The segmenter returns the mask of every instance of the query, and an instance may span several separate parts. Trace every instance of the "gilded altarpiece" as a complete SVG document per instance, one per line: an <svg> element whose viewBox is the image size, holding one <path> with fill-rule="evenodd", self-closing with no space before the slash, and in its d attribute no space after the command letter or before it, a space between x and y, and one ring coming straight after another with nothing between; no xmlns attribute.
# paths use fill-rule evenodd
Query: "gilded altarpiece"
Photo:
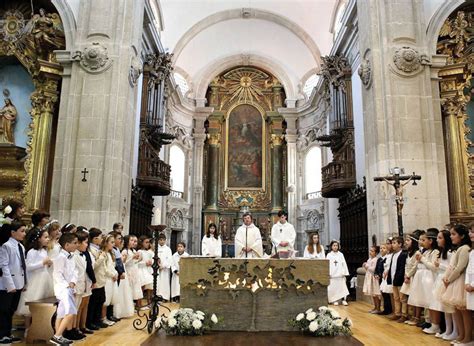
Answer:
<svg viewBox="0 0 474 346"><path fill-rule="evenodd" d="M439 71L440 83L440 91L442 110L448 182L450 216L452 221L468 222L474 220L474 205L473 201L474 193L474 131L474 87L472 80L474 69L474 6L470 5L461 8L450 15L440 30L437 49L437 54L447 55L447 64Z"/></svg>
<svg viewBox="0 0 474 346"><path fill-rule="evenodd" d="M40 208L48 209L49 205L52 163L54 155L55 129L57 121L57 112L62 70L55 57L54 50L60 50L65 48L64 30L59 16L49 1L43 1L45 8L32 8L30 2L20 1L0 4L0 63L2 67L17 66L25 69L30 78L24 82L33 84L33 92L28 95L11 94L9 86L13 81L7 77L2 81L4 104L0 112L1 117L0 154L0 197L5 198L15 197L23 199L29 210ZM26 102L31 103L27 111L17 112L15 105ZM27 123L21 131L14 131L14 127L20 125L22 120ZM23 142L18 134L25 134Z"/></svg>
<svg viewBox="0 0 474 346"><path fill-rule="evenodd" d="M207 96L209 105L215 109L206 122L207 136L204 159L204 184L203 233L211 221L218 225L224 245L223 256L233 256L233 247L235 231L241 223L241 214L248 210L252 212L256 226L260 228L266 249L270 249L269 237L275 214L287 205L283 193L286 177L286 166L284 161L286 149L284 138L285 126L283 117L276 110L282 106L285 98L284 90L280 82L268 72L248 66L234 68L219 75L210 84Z"/></svg>

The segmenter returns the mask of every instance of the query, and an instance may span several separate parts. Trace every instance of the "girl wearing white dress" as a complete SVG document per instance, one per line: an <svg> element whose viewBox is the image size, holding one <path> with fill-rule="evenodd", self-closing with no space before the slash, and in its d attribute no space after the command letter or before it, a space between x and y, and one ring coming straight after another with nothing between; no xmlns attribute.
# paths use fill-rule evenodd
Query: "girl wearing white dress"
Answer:
<svg viewBox="0 0 474 346"><path fill-rule="evenodd" d="M166 235L163 233L161 233L158 238L159 246L158 245L159 268L158 286L157 291L158 296L161 296L165 301L169 301L171 297L170 286L170 271L172 259L172 255L171 250L166 244Z"/></svg>
<svg viewBox="0 0 474 346"><path fill-rule="evenodd" d="M401 300L407 304L407 312L414 311L414 307L408 304L408 300L410 293L411 285L411 281L416 273L417 263L415 255L419 249L419 245L418 241L420 236L424 231L420 230L415 230L414 232L405 236L405 248L407 251L407 258L405 266L404 282L400 290L401 296ZM420 321L416 319L415 314L409 320L405 321L405 324L411 325L415 325Z"/></svg>
<svg viewBox="0 0 474 346"><path fill-rule="evenodd" d="M330 272L330 283L328 287L328 299L329 303L333 303L335 305L339 305L339 300L342 300L343 305L347 306L346 297L349 293L346 282L346 278L349 274L348 268L343 254L339 250L340 246L338 241L334 240L330 243L331 250L325 258L329 260Z"/></svg>
<svg viewBox="0 0 474 346"><path fill-rule="evenodd" d="M420 235L419 244L424 250L422 254L419 250L414 254L417 262L417 269L415 274L411 283L410 295L408 300L408 304L415 306L415 312L416 318L419 318L423 309L429 308L434 296L433 289L435 280L435 276L437 269L434 262L439 258L439 252L436 239L438 233L438 229L429 229ZM439 313L430 313L432 326L431 331L439 332Z"/></svg>
<svg viewBox="0 0 474 346"><path fill-rule="evenodd" d="M374 304L374 309L368 312L376 314L380 312L381 302L381 293L379 283L379 278L375 276L375 272L376 266L378 260L377 256L379 252L379 248L376 246L371 246L369 253L369 259L362 265L366 270L363 287L363 293L366 295L372 296Z"/></svg>
<svg viewBox="0 0 474 346"><path fill-rule="evenodd" d="M150 237L146 235L141 235L138 241L138 252L140 255L141 259L138 263L139 275L141 282L142 289L147 300L147 303L150 305L153 286L153 269L152 269L154 253L150 250L151 246L150 241Z"/></svg>
<svg viewBox="0 0 474 346"><path fill-rule="evenodd" d="M48 252L48 256L53 260L59 253L61 249L61 247L58 242L61 235L60 231L61 227L60 223L56 220L52 220L44 227L47 229L49 236L49 241L47 250ZM52 267L50 271L50 272L52 276Z"/></svg>
<svg viewBox="0 0 474 346"><path fill-rule="evenodd" d="M25 303L55 296L54 295L53 282L49 269L53 264L52 260L48 257L47 248L49 240L49 236L46 229L39 229L37 228L30 233L29 232L26 247L26 263L27 277L28 279L26 289L21 295L19 304L17 310L17 314L24 315L26 329L31 325L31 315L28 307Z"/></svg>
<svg viewBox="0 0 474 346"><path fill-rule="evenodd" d="M435 260L434 264L437 269L435 276L435 280L433 288L434 298L431 302L429 307L430 311L430 315L438 313L436 312L444 313L446 324L446 328L444 333L438 332L434 335L437 337L442 338L456 333L453 327L453 319L452 314L455 310L446 305L442 304L440 293L444 284L442 280L449 265L450 259L452 255L452 244L449 230L442 230L438 232L437 241L438 249L440 252L440 256ZM434 334L427 331L423 330L429 334ZM453 338L449 340L454 340L454 336Z"/></svg>
<svg viewBox="0 0 474 346"><path fill-rule="evenodd" d="M466 308L471 311L474 310L474 252L472 250L474 243L474 227L471 226L469 233L470 238L471 242L471 250L469 256L469 261L468 266L466 272L465 286L466 294Z"/></svg>
<svg viewBox="0 0 474 346"><path fill-rule="evenodd" d="M317 259L325 259L325 252L323 247L320 243L320 238L318 233L311 233L308 240L308 244L305 248L304 253L304 258Z"/></svg>
<svg viewBox="0 0 474 346"><path fill-rule="evenodd" d="M137 302L143 298L143 292L141 288L141 283L139 275L138 264L141 258L139 253L137 253L135 249L137 245L137 237L134 235L126 235L124 238L124 246L122 252L122 260L124 264L126 272L128 273L128 278L130 287L132 292L132 296L133 300Z"/></svg>
<svg viewBox="0 0 474 346"><path fill-rule="evenodd" d="M202 240L202 247L201 245L202 256L211 257L222 257L222 242L218 232L216 224L210 223L207 230L205 235Z"/></svg>
<svg viewBox="0 0 474 346"><path fill-rule="evenodd" d="M104 304L105 306L114 305L118 300L118 287L117 283L118 277L118 273L115 267L116 263L115 261L115 257L113 253L113 249L115 242L114 235L108 234L103 240L101 244L101 252L106 255L105 262L105 295L106 299ZM107 325L109 321L105 320L105 322Z"/></svg>
<svg viewBox="0 0 474 346"><path fill-rule="evenodd" d="M130 317L134 315L134 307L133 296L131 286L129 280L128 273L125 267L125 259L122 254L123 246L123 238L121 233L115 231L113 232L115 239L115 253L118 257L120 254L123 265L124 271L121 275L118 281L118 298L116 303L113 307L113 316L119 319L124 318Z"/></svg>
<svg viewBox="0 0 474 346"><path fill-rule="evenodd" d="M454 253L450 260L450 264L443 278L445 290L441 295L441 299L442 303L455 308L454 318L458 334L457 343L468 344L471 340L472 321L471 320L471 311L466 308L466 295L465 284L466 270L468 265L472 243L470 238L469 229L464 224L457 224L450 229L450 235L453 245Z"/></svg>
<svg viewBox="0 0 474 346"><path fill-rule="evenodd" d="M184 242L179 242L177 245L177 251L173 254L171 270L172 270L171 294L172 299L179 303L180 295L180 281L179 283L180 265L179 265L181 257L188 257L189 255L185 250L186 246Z"/></svg>

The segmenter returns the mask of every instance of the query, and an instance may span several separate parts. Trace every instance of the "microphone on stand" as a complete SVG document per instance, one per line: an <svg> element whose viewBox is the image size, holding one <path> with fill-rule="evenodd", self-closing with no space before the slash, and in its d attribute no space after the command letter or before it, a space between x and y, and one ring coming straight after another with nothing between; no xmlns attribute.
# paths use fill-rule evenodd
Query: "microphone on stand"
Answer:
<svg viewBox="0 0 474 346"><path fill-rule="evenodd" d="M246 234L245 249L245 256L247 259L248 255L247 249L248 247L248 226L246 226Z"/></svg>

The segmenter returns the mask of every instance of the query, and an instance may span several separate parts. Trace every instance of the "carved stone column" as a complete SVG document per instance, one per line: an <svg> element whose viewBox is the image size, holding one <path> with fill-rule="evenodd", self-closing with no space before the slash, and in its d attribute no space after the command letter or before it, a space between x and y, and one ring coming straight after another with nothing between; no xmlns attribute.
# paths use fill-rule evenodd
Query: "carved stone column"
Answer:
<svg viewBox="0 0 474 346"><path fill-rule="evenodd" d="M404 193L408 200L403 211L404 228L408 230L431 227L444 224L449 221L449 212L441 111L439 100L439 88L430 67L433 57L427 55L428 45L425 29L424 5L423 1L413 0L394 1L388 0L358 0L357 5L360 55L364 57L370 56L372 83L362 89L363 103L368 215L368 236L376 235L378 241L383 241L389 233L396 231L397 223L396 208L393 207L393 188L384 184L374 184L373 177L388 174L388 170L396 166L404 168L408 174L415 172L421 175L422 179L417 186L406 186Z"/></svg>
<svg viewBox="0 0 474 346"><path fill-rule="evenodd" d="M287 123L287 127L285 136L287 148L287 185L286 189L288 198L287 206L289 217L289 222L294 225L296 225L297 219L297 214L296 216L297 208L297 159L298 159L296 143L298 138L296 126L297 115L294 109L284 109L280 108L279 110L283 115Z"/></svg>
<svg viewBox="0 0 474 346"><path fill-rule="evenodd" d="M207 134L208 142L207 176L207 191L206 195L207 199L206 204L206 211L213 211L217 210L218 195L219 189L219 180L220 158L221 130L221 125L223 118L223 116L219 114L214 114L209 117L208 136Z"/></svg>
<svg viewBox="0 0 474 346"><path fill-rule="evenodd" d="M212 108L203 107L197 109L197 113L194 117L194 123L195 121L193 137L194 144L193 149L193 185L192 189L193 193L192 202L192 242L189 246L189 250L194 254L200 254L202 222L203 196L203 169L204 147L204 143L207 137L205 132L204 123L208 115L212 112Z"/></svg>
<svg viewBox="0 0 474 346"><path fill-rule="evenodd" d="M127 232L129 221L133 155L136 129L137 99L137 90L130 75L136 76L138 72L135 63L140 46L144 14L144 0L101 1L83 0L77 16L77 34L69 52L61 52L59 62L66 65L71 64L70 74L64 77L62 86L54 166L51 205L51 213L61 221L109 229L114 222L122 222ZM88 172L84 178L84 168Z"/></svg>

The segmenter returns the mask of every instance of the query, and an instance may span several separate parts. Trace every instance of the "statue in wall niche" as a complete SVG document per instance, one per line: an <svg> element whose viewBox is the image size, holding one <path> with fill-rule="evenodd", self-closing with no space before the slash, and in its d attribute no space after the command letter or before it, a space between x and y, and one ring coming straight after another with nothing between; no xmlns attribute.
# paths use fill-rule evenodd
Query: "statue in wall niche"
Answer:
<svg viewBox="0 0 474 346"><path fill-rule="evenodd" d="M5 103L4 107L0 109L0 143L14 144L14 129L17 116L18 113L16 108L9 97L10 93L6 88L3 92L5 99L4 101Z"/></svg>

